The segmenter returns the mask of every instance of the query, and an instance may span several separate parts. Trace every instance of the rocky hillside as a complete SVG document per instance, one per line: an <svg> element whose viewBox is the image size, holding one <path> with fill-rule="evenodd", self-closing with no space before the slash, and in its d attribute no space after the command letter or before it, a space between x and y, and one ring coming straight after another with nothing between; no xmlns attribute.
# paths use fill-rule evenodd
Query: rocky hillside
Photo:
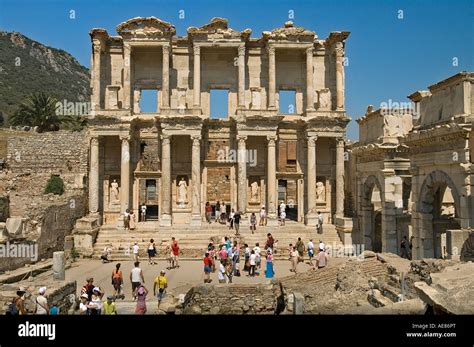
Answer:
<svg viewBox="0 0 474 347"><path fill-rule="evenodd" d="M16 32L8 32L0 31L0 114L5 118L12 114L28 94L42 91L55 97L61 101L65 99L72 102L89 100L90 92L90 79L89 70L83 66L73 57L65 51L45 46ZM2 119L0 119L1 127Z"/></svg>

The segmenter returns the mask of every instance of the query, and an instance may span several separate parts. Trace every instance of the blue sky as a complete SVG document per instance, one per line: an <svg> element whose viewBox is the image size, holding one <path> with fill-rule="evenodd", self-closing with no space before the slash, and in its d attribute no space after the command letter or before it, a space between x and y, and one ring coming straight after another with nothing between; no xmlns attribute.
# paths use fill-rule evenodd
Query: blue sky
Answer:
<svg viewBox="0 0 474 347"><path fill-rule="evenodd" d="M176 25L178 35L185 35L187 27L203 25L216 16L228 18L230 27L240 30L251 27L254 37L259 37L262 31L274 29L290 19L298 26L303 26L316 32L320 38L325 38L332 31L352 31L346 43L346 54L349 64L346 68L346 108L349 115L354 120L363 115L368 104L378 107L381 102L396 101L407 101L407 95L463 70L472 71L474 56L474 1L422 1L418 0L396 1L330 1L308 0L294 1L224 0L218 1L178 0L173 1L107 0L42 0L0 0L0 30L18 31L32 39L53 47L63 49L77 58L81 64L89 67L91 50L88 33L92 27L105 27L111 34L115 34L115 26L124 20L137 16L155 16ZM348 137L355 140L358 136L357 124L353 121L348 127ZM75 18L70 18L73 10Z"/></svg>

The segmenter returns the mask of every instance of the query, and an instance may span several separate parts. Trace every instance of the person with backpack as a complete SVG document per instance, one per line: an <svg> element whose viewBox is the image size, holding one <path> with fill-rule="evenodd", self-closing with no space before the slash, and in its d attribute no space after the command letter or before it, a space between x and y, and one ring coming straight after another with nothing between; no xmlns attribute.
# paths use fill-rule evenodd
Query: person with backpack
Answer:
<svg viewBox="0 0 474 347"><path fill-rule="evenodd" d="M123 280L122 271L120 270L121 264L117 263L115 268L112 272L112 283L114 290L114 296L113 294L114 300L121 297L122 301L125 297L125 295L121 293L123 284Z"/></svg>
<svg viewBox="0 0 474 347"><path fill-rule="evenodd" d="M45 295L47 287L40 287L38 291L39 295L36 298L36 315L48 315L49 311L49 308L47 299Z"/></svg>
<svg viewBox="0 0 474 347"><path fill-rule="evenodd" d="M27 311L24 303L25 301L25 297L26 291L24 287L20 287L16 294L17 295L12 301L8 308L7 314L12 315L27 315Z"/></svg>
<svg viewBox="0 0 474 347"><path fill-rule="evenodd" d="M154 296L156 296L158 300L158 309L160 306L161 301L164 297L167 286L167 279L165 276L166 273L165 270L161 270L160 275L155 278L153 289ZM158 289L158 294L156 291L157 287Z"/></svg>

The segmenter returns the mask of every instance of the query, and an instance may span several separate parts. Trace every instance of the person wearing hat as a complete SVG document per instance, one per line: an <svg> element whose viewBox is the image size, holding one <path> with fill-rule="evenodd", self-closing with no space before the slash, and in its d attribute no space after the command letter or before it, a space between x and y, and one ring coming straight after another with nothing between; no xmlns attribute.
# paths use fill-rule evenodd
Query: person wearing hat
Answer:
<svg viewBox="0 0 474 347"><path fill-rule="evenodd" d="M99 287L94 287L92 296L88 306L90 314L93 315L99 315L101 314L102 306L103 308L102 298L104 294L101 288Z"/></svg>
<svg viewBox="0 0 474 347"><path fill-rule="evenodd" d="M81 303L80 301L79 310L79 314L82 315L87 315L88 313L88 305L89 299L87 294L82 294L80 297Z"/></svg>
<svg viewBox="0 0 474 347"><path fill-rule="evenodd" d="M17 296L13 299L11 304L9 305L7 314L14 315L26 315L27 311L24 304L25 300L26 289L24 287L20 287L16 293Z"/></svg>
<svg viewBox="0 0 474 347"><path fill-rule="evenodd" d="M47 299L45 295L47 287L40 287L38 291L39 295L36 298L36 315L47 315L49 312L49 308Z"/></svg>
<svg viewBox="0 0 474 347"><path fill-rule="evenodd" d="M114 296L113 295L109 295L108 294L107 299L103 304L103 314L106 315L115 315L117 314L116 307L114 300Z"/></svg>
<svg viewBox="0 0 474 347"><path fill-rule="evenodd" d="M137 303L135 313L138 315L143 315L147 312L146 303L146 297L148 293L148 291L146 287L142 284L140 284L138 288L136 290Z"/></svg>
<svg viewBox="0 0 474 347"><path fill-rule="evenodd" d="M154 296L156 296L158 300L158 309L159 307L161 302L165 294L165 293L167 286L167 278L165 277L166 273L165 270L161 270L159 276L156 277L154 283L153 288L153 292ZM158 294L156 291L157 287L158 289Z"/></svg>

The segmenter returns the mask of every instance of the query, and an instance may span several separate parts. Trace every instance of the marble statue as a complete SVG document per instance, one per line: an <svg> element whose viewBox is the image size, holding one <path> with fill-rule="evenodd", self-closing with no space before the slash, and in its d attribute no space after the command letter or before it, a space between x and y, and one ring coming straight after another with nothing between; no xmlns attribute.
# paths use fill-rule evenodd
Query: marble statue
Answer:
<svg viewBox="0 0 474 347"><path fill-rule="evenodd" d="M181 177L181 179L178 184L178 203L181 205L187 203L187 184L183 177Z"/></svg>
<svg viewBox="0 0 474 347"><path fill-rule="evenodd" d="M115 178L111 184L110 193L111 202L114 203L115 201L115 203L120 201L119 189L119 185L116 180Z"/></svg>
<svg viewBox="0 0 474 347"><path fill-rule="evenodd" d="M316 183L316 200L321 202L325 202L326 199L325 194L325 188L323 182L320 181Z"/></svg>
<svg viewBox="0 0 474 347"><path fill-rule="evenodd" d="M257 182L255 180L251 185L251 201L253 202L257 202L258 200L258 193L259 187Z"/></svg>

